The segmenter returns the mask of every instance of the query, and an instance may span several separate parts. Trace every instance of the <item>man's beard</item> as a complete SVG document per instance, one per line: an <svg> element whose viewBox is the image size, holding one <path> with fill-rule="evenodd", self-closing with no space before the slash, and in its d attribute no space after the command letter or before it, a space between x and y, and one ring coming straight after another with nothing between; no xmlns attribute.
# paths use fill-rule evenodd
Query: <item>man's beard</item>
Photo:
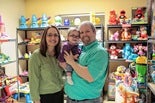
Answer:
<svg viewBox="0 0 155 103"><path fill-rule="evenodd" d="M82 42L86 45L90 43L90 41L91 41L89 36L86 36L82 37Z"/></svg>

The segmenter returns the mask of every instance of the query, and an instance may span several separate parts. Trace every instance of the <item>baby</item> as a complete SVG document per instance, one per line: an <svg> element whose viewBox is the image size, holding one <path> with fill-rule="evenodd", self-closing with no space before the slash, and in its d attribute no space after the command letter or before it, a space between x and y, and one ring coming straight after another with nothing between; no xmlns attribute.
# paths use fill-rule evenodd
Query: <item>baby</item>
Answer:
<svg viewBox="0 0 155 103"><path fill-rule="evenodd" d="M63 51L67 51L69 54L71 51L74 56L74 59L77 60L79 55L80 55L81 51L79 47L79 44L78 44L80 40L80 33L76 28L72 27L70 28L69 28L67 37L67 41L63 43L62 49L60 54L58 58L59 62L64 64L65 65L65 69L67 77L67 82L71 85L73 85L73 82L71 76L73 70L71 66L68 64L66 62L64 58L64 56L65 52Z"/></svg>

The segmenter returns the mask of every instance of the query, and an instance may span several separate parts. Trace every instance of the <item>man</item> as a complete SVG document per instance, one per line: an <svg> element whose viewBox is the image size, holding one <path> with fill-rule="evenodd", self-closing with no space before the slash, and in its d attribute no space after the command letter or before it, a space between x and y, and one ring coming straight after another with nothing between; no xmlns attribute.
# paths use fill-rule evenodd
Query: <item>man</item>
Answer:
<svg viewBox="0 0 155 103"><path fill-rule="evenodd" d="M65 57L66 62L72 66L74 70L72 77L74 84L75 85L70 85L67 83L66 83L64 88L68 98L67 103L100 103L102 102L100 98L101 96L103 87L105 83L107 72L108 58L108 54L105 50L98 42L96 39L96 30L94 26L91 22L87 21L83 21L80 26L79 24L80 37L84 45L82 49L82 52L79 58L78 63L74 61L73 56L74 55L70 52L71 53L64 52L67 54L63 57Z"/></svg>

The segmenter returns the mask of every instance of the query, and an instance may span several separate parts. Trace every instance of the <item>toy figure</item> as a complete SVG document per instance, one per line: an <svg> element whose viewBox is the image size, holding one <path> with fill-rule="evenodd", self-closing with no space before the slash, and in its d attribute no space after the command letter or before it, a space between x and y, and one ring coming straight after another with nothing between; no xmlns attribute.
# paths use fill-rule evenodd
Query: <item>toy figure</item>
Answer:
<svg viewBox="0 0 155 103"><path fill-rule="evenodd" d="M145 55L147 51L147 46L143 46L142 44L137 44L139 45L134 45L134 51L140 56Z"/></svg>
<svg viewBox="0 0 155 103"><path fill-rule="evenodd" d="M118 59L118 57L120 50L115 47L117 46L113 44L109 47L111 48L108 50L110 55L110 59Z"/></svg>
<svg viewBox="0 0 155 103"><path fill-rule="evenodd" d="M119 85L118 88L118 90L120 94L123 98L123 101L119 103L137 103L137 97L140 95L136 92L127 90L123 85Z"/></svg>
<svg viewBox="0 0 155 103"><path fill-rule="evenodd" d="M119 24L126 24L126 19L127 19L125 10L121 10L120 13L120 17L119 15L118 20Z"/></svg>
<svg viewBox="0 0 155 103"><path fill-rule="evenodd" d="M65 20L64 18L64 26L69 26L70 25L70 21L67 17Z"/></svg>
<svg viewBox="0 0 155 103"><path fill-rule="evenodd" d="M38 22L39 19L40 21L40 18L37 18L36 15L33 14L32 17L31 24L31 28L38 28L39 27Z"/></svg>
<svg viewBox="0 0 155 103"><path fill-rule="evenodd" d="M6 33L5 29L5 25L2 21L2 17L0 15L0 39L9 39L10 38Z"/></svg>
<svg viewBox="0 0 155 103"><path fill-rule="evenodd" d="M129 28L124 27L123 30L123 32L121 34L121 39L124 40L131 40L132 37L130 31L129 33Z"/></svg>
<svg viewBox="0 0 155 103"><path fill-rule="evenodd" d="M55 25L58 26L62 26L62 18L60 16L56 16L55 19Z"/></svg>
<svg viewBox="0 0 155 103"><path fill-rule="evenodd" d="M51 17L47 17L46 14L43 14L41 19L42 21L41 25L39 26L41 27L45 27L49 26L48 21Z"/></svg>
<svg viewBox="0 0 155 103"><path fill-rule="evenodd" d="M122 54L123 59L130 60L135 60L138 56L138 55L134 53L134 49L131 47L130 43L125 43L125 46L123 47Z"/></svg>
<svg viewBox="0 0 155 103"><path fill-rule="evenodd" d="M116 70L116 72L114 72L114 76L116 80L123 80L124 78L124 74L126 67L124 66L118 66Z"/></svg>
<svg viewBox="0 0 155 103"><path fill-rule="evenodd" d="M110 13L109 20L109 24L112 25L116 25L118 23L117 16L115 10L111 10Z"/></svg>
<svg viewBox="0 0 155 103"><path fill-rule="evenodd" d="M144 14L142 8L137 8L135 12L135 14L134 21L139 22L144 20Z"/></svg>
<svg viewBox="0 0 155 103"><path fill-rule="evenodd" d="M140 26L140 37L137 39L142 40L147 40L148 36L147 31L146 29L148 29L144 26Z"/></svg>
<svg viewBox="0 0 155 103"><path fill-rule="evenodd" d="M147 69L147 64L146 66L147 62L147 57L145 56L138 56L136 59L136 70L138 77L137 76L138 83L145 83L145 77Z"/></svg>
<svg viewBox="0 0 155 103"><path fill-rule="evenodd" d="M119 39L119 32L117 30L112 36L111 34L110 40L113 40L118 41Z"/></svg>
<svg viewBox="0 0 155 103"><path fill-rule="evenodd" d="M29 21L29 18L24 18L26 17L22 16L20 18L20 24L19 28L27 28L28 26L27 25L27 21Z"/></svg>

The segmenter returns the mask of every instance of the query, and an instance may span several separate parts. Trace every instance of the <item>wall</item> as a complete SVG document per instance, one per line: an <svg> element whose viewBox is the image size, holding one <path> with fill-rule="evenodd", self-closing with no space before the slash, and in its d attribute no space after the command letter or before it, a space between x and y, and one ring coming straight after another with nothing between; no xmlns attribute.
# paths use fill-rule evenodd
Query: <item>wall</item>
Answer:
<svg viewBox="0 0 155 103"><path fill-rule="evenodd" d="M0 15L2 16L2 20L5 24L6 33L12 38L16 38L16 28L18 27L19 23L19 19L20 15L25 15L25 0L0 0ZM9 42L11 43L6 43L0 44L2 52L1 50L1 52L6 54L10 56L12 59L16 59L16 49L15 42ZM9 76L13 76L17 74L17 73L16 69L17 71L16 63L12 63L4 66L6 67L5 71L6 69L6 74Z"/></svg>
<svg viewBox="0 0 155 103"><path fill-rule="evenodd" d="M109 11L113 9L115 9L118 15L119 15L120 10L124 9L126 12L127 17L130 17L131 15L131 8L134 7L146 6L147 2L147 0L136 0L136 3L135 0L26 0L26 16L30 17L33 15L31 14L36 14L38 17L45 13L53 18L54 18L55 15L62 14L80 13L90 13L91 11L100 12L105 12L106 18L105 16L106 23L107 25L107 21L109 17Z"/></svg>

